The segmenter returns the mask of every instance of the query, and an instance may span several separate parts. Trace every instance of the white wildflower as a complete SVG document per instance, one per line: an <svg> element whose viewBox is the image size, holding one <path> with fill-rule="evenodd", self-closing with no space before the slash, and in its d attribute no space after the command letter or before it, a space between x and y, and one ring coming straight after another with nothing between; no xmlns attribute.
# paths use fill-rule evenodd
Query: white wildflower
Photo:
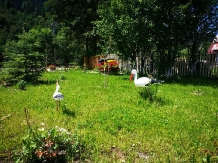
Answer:
<svg viewBox="0 0 218 163"><path fill-rule="evenodd" d="M68 135L72 134L70 132L66 132L67 136Z"/></svg>
<svg viewBox="0 0 218 163"><path fill-rule="evenodd" d="M59 128L59 131L62 132L67 132L67 130L63 128Z"/></svg>
<svg viewBox="0 0 218 163"><path fill-rule="evenodd" d="M42 128L37 129L40 131L44 131L46 129Z"/></svg>

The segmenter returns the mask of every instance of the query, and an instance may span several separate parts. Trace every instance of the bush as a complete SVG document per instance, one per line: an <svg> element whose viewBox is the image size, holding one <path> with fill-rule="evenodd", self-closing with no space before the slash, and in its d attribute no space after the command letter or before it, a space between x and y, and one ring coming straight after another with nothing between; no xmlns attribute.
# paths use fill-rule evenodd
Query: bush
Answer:
<svg viewBox="0 0 218 163"><path fill-rule="evenodd" d="M157 94L158 90L158 84L152 85L151 84L145 87L144 88L140 93L141 97L144 97L142 98L147 99L151 102L154 100Z"/></svg>
<svg viewBox="0 0 218 163"><path fill-rule="evenodd" d="M26 81L22 80L20 80L17 84L20 90L24 90L26 86Z"/></svg>
<svg viewBox="0 0 218 163"><path fill-rule="evenodd" d="M20 80L24 80L28 82L34 82L38 80L38 79L42 74L44 69L45 61L44 55L51 45L52 35L51 30L46 28L41 30L36 29L32 29L28 32L23 32L22 34L18 35L17 34L18 40L16 41L12 41L8 40L5 45L4 48L4 54L7 59L7 61L3 62L3 66L9 75L7 79L11 82L15 83ZM47 45L44 44L46 38ZM46 37L41 37L45 35L46 35Z"/></svg>
<svg viewBox="0 0 218 163"><path fill-rule="evenodd" d="M66 163L71 161L80 159L80 155L83 149L81 144L79 141L78 135L72 133L67 131L66 129L56 126L49 129L46 129L44 124L43 123L42 128L35 130L34 131L30 125L28 117L28 112L25 110L26 117L29 128L27 135L23 137L22 142L23 146L21 150L19 151L15 151L15 158L16 162L35 162L39 163L48 162L57 163L61 162L62 163Z"/></svg>
<svg viewBox="0 0 218 163"><path fill-rule="evenodd" d="M65 80L66 78L62 73L60 76L60 80Z"/></svg>

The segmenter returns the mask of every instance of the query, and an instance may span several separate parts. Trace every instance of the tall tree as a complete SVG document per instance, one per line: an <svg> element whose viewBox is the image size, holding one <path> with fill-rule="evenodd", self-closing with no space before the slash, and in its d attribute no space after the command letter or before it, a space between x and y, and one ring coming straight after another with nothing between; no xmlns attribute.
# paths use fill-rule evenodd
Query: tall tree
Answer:
<svg viewBox="0 0 218 163"><path fill-rule="evenodd" d="M43 29L32 29L28 32L23 32L22 34L18 35L18 41L7 41L7 43L5 47L5 54L9 60L10 61L4 62L4 66L8 72L9 75L7 80L10 80L16 83L20 80L31 81L31 82L36 81L43 71L43 67L45 66L45 58L44 54L49 51L49 47L46 45L51 45L52 39L52 33L50 29L45 28Z"/></svg>
<svg viewBox="0 0 218 163"><path fill-rule="evenodd" d="M112 43L114 51L118 51L123 59L131 58L134 62L136 56L138 56L140 52L144 54L151 48L150 39L150 26L149 21L147 18L149 13L147 12L148 5L147 3L143 3L139 1L134 1L129 0L125 1L115 1L111 2L107 1L102 1L98 8L98 12L100 19L95 22L98 33L104 41L101 42L105 45L101 45L106 49L108 48L108 40L112 37Z"/></svg>
<svg viewBox="0 0 218 163"><path fill-rule="evenodd" d="M178 56L178 52L181 48L185 48L187 46L188 34L193 32L197 29L198 33L202 24L201 19L206 18L205 14L211 13L213 15L212 11L210 10L211 6L215 5L215 0L205 1L207 0L196 1L181 1L175 0L171 1L165 0L156 0L152 1L148 0L133 1L127 0L125 1L101 1L98 11L100 19L96 23L98 33L105 41L106 37L112 36L112 39L118 48L119 52L128 57L132 55L134 57L143 52L145 49L156 50L159 55L156 64L158 67L158 71L159 75L164 74L168 68L172 65ZM209 31L208 27L205 31Z"/></svg>
<svg viewBox="0 0 218 163"><path fill-rule="evenodd" d="M202 2L197 1L193 1L190 5L189 10L187 10L189 17L186 17L186 23L190 25L186 27L186 42L190 48L190 52L189 57L192 62L196 62L199 57L200 51L202 46L213 39L218 31L218 11L217 7L218 3L217 1L200 1Z"/></svg>
<svg viewBox="0 0 218 163"><path fill-rule="evenodd" d="M191 49L190 59L191 59L193 63L197 61L197 50L202 42L204 42L211 38L210 20L213 15L214 17L214 6L216 6L216 1L212 0L208 1L204 0L198 1L195 0L191 1L174 1L158 0L153 2L152 8L150 8L152 15L150 19L154 25L153 37L156 47L159 52L160 56L159 72L161 74L165 74L165 71L174 64L175 60L178 56L178 51L182 48L187 48L188 46L192 46ZM155 38L160 40L156 41L155 42Z"/></svg>
<svg viewBox="0 0 218 163"><path fill-rule="evenodd" d="M56 52L58 53L58 57L59 57L64 60L63 63L67 65L68 65L71 59L71 58L75 58L79 56L79 54L77 53L81 52L82 47L81 46L79 43L79 41L75 38L73 33L70 27L65 27L63 26L58 32L54 39L54 43L56 48Z"/></svg>
<svg viewBox="0 0 218 163"><path fill-rule="evenodd" d="M63 1L55 0L47 0L45 4L45 5L47 9L45 10L49 11L49 15L53 15L54 21L57 21L60 25L60 23L64 23L64 26L69 27L73 31L72 33L74 34L75 38L78 38L78 41L81 41L81 44L85 45L86 49L86 56L96 55L97 51L97 39L96 35L92 33L93 26L92 22L96 20L97 16L96 12L97 8L98 0L73 0L75 1L67 0Z"/></svg>

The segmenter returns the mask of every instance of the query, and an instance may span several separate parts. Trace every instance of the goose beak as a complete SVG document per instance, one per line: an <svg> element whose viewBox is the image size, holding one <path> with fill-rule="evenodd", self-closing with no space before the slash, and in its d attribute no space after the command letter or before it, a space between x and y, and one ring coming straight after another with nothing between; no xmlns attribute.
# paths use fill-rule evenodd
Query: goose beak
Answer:
<svg viewBox="0 0 218 163"><path fill-rule="evenodd" d="M58 85L58 81L56 81L56 85Z"/></svg>
<svg viewBox="0 0 218 163"><path fill-rule="evenodd" d="M132 79L134 75L135 74L130 74L130 81L132 81Z"/></svg>

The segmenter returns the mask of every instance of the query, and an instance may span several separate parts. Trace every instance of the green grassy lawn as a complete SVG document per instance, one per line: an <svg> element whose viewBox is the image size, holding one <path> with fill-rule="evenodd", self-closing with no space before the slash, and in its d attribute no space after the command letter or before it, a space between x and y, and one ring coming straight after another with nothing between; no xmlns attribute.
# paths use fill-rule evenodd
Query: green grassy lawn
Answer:
<svg viewBox="0 0 218 163"><path fill-rule="evenodd" d="M73 133L78 134L85 145L87 150L85 162L134 162L138 163L143 162L200 162L208 156L211 160L215 160L218 152L218 133L217 129L218 121L218 85L217 80L193 78L171 80L160 85L153 85L152 90L158 90L155 97L150 101L143 96L144 88L139 88L135 87L134 83L129 81L129 75L118 76L114 75L105 76L101 74L85 73L79 70L70 70L67 72L55 72L45 73L38 84L34 85L27 85L26 90L22 91L15 86L6 88L1 86L0 89L1 94L0 101L0 118L11 114L11 116L0 120L0 152L2 156L9 152L22 147L21 139L27 132L27 126L24 114L24 107L30 112L30 122L32 126L39 127L42 122L48 127L58 126L67 129ZM58 79L61 87L60 92L64 94L64 98L61 102L61 109L56 112L56 104L52 97L55 90L55 83ZM65 76L66 80L59 80L61 76ZM105 80L109 82L105 88Z"/></svg>

